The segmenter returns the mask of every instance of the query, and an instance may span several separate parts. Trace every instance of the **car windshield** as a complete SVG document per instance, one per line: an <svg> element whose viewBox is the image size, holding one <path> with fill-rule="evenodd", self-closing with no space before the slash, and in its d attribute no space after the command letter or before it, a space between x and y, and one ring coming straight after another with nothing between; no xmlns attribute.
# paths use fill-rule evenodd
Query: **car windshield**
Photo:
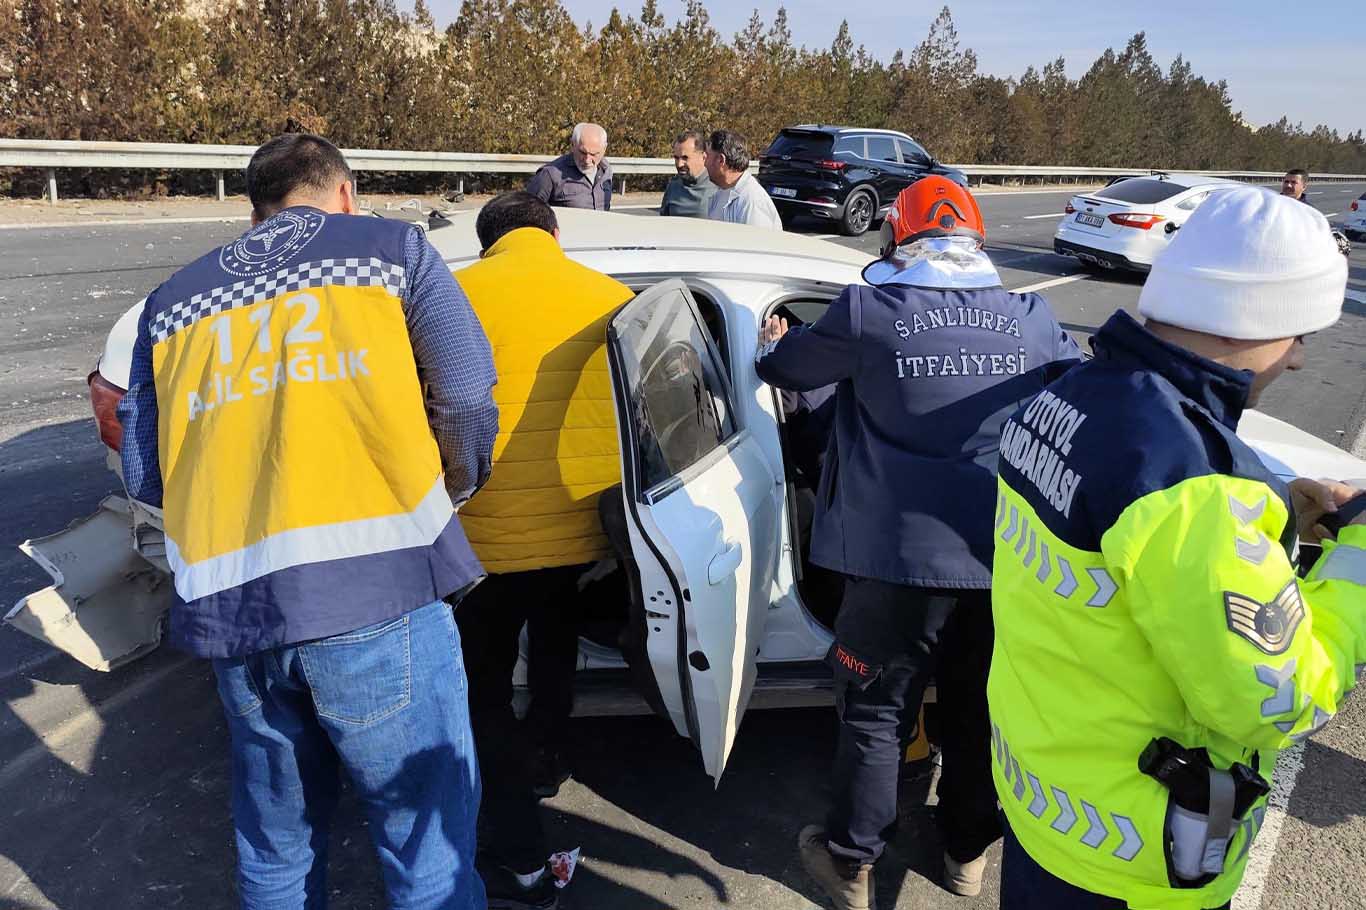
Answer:
<svg viewBox="0 0 1366 910"><path fill-rule="evenodd" d="M787 156L803 159L821 159L831 157L832 138L829 134L790 130L783 130L772 143L765 154L772 156Z"/></svg>
<svg viewBox="0 0 1366 910"><path fill-rule="evenodd" d="M1168 181L1148 178L1136 178L1123 180L1106 188L1100 195L1107 199L1135 204L1150 204L1160 202L1186 191L1188 187Z"/></svg>

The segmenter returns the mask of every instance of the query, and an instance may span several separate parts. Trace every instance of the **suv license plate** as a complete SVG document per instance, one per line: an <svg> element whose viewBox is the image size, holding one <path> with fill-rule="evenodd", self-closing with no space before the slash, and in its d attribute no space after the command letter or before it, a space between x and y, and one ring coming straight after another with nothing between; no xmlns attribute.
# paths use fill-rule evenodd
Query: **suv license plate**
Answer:
<svg viewBox="0 0 1366 910"><path fill-rule="evenodd" d="M1078 223L1087 225L1093 227L1102 227L1104 223L1104 219L1100 216L1084 212L1078 212L1074 221Z"/></svg>
<svg viewBox="0 0 1366 910"><path fill-rule="evenodd" d="M773 187L770 192L773 196L791 197L795 197L797 193L796 189L792 188L778 187Z"/></svg>

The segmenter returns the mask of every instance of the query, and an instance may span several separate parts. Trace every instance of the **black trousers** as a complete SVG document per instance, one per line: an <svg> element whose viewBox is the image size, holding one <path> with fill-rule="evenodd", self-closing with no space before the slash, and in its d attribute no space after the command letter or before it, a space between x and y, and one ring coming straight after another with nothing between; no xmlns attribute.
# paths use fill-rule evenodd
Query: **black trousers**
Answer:
<svg viewBox="0 0 1366 910"><path fill-rule="evenodd" d="M936 817L946 851L959 862L976 858L1002 833L990 765L990 738L986 691L993 639L989 591L920 589L850 576L835 626L836 642L827 658L836 676L836 697L840 723L833 781L834 799L826 824L831 852L865 864L880 857L897 815L897 788L903 751L916 722L925 689L932 675L937 679L943 764Z"/></svg>
<svg viewBox="0 0 1366 910"><path fill-rule="evenodd" d="M1085 891L1053 875L1037 863L1022 847L1008 828L1005 832L1000 900L1000 910L1057 910L1062 907L1071 910L1128 910L1128 905L1122 900ZM1230 905L1226 903L1216 910L1228 910Z"/></svg>
<svg viewBox="0 0 1366 910"><path fill-rule="evenodd" d="M490 576L461 600L455 611L469 687L470 716L483 787L480 815L480 848L495 861L524 874L542 868L549 854L530 774L529 760L535 747L559 747L573 703L573 685L578 652L577 581L588 566L573 566ZM518 657L520 630L525 623L528 628L528 684L532 697L525 724L517 722L512 705L512 676Z"/></svg>

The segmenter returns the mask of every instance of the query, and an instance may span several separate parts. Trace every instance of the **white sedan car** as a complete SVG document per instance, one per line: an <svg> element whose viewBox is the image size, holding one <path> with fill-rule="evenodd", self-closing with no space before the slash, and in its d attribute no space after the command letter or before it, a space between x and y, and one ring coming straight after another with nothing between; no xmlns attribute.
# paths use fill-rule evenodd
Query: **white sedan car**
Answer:
<svg viewBox="0 0 1366 910"><path fill-rule="evenodd" d="M621 562L628 568L620 602L607 605L615 630L589 632L581 638L577 705L580 713L660 712L699 747L708 774L719 779L746 707L822 703L831 700L832 678L822 662L833 640L829 624L837 607L801 558L796 487L789 481L778 394L758 380L753 364L758 324L777 309L811 322L848 283L857 282L867 256L825 241L742 226L675 218L659 219L559 209L563 246L578 262L614 275L639 293L615 315L606 338L618 414L628 531ZM110 496L97 514L22 548L51 574L54 584L21 600L6 618L13 625L61 649L94 669L109 670L158 646L170 595L159 513L121 496ZM1249 411L1242 430L1280 474L1366 478L1366 463L1278 420ZM128 380L128 367L139 304L114 327L90 388L105 442L118 443L117 423L108 420ZM429 235L453 269L478 257L472 213L462 213Z"/></svg>
<svg viewBox="0 0 1366 910"><path fill-rule="evenodd" d="M1054 237L1054 252L1075 257L1084 263L1109 269L1119 268L1147 272L1158 253L1164 249L1175 232L1204 200L1219 189L1240 185L1234 181L1204 176L1160 173L1149 176L1123 179L1093 193L1074 196L1067 205Z"/></svg>
<svg viewBox="0 0 1366 910"><path fill-rule="evenodd" d="M1359 198L1351 202L1348 211L1344 213L1343 226L1343 231L1351 240L1366 241L1366 193L1363 193Z"/></svg>

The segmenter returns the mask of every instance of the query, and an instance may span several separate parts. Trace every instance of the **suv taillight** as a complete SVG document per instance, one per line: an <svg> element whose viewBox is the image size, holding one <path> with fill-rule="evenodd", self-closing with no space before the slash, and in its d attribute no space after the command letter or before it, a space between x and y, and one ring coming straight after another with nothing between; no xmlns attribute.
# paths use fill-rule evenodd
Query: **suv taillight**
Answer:
<svg viewBox="0 0 1366 910"><path fill-rule="evenodd" d="M1350 206L1350 210L1354 211L1358 211L1358 201L1353 201Z"/></svg>
<svg viewBox="0 0 1366 910"><path fill-rule="evenodd" d="M1076 211L1075 207L1069 202L1065 205L1064 214L1069 215L1074 214Z"/></svg>
<svg viewBox="0 0 1366 910"><path fill-rule="evenodd" d="M847 167L847 162L832 160L819 160L814 162L816 167L822 170L835 171L841 171Z"/></svg>
<svg viewBox="0 0 1366 910"><path fill-rule="evenodd" d="M1111 222L1124 227L1134 228L1146 231L1150 229L1156 224L1165 220L1164 216L1152 214L1124 213L1116 213L1107 216Z"/></svg>
<svg viewBox="0 0 1366 910"><path fill-rule="evenodd" d="M91 373L87 378L93 412L101 438L105 445L117 452L121 449L123 431L116 409L126 391L105 379L97 370Z"/></svg>

